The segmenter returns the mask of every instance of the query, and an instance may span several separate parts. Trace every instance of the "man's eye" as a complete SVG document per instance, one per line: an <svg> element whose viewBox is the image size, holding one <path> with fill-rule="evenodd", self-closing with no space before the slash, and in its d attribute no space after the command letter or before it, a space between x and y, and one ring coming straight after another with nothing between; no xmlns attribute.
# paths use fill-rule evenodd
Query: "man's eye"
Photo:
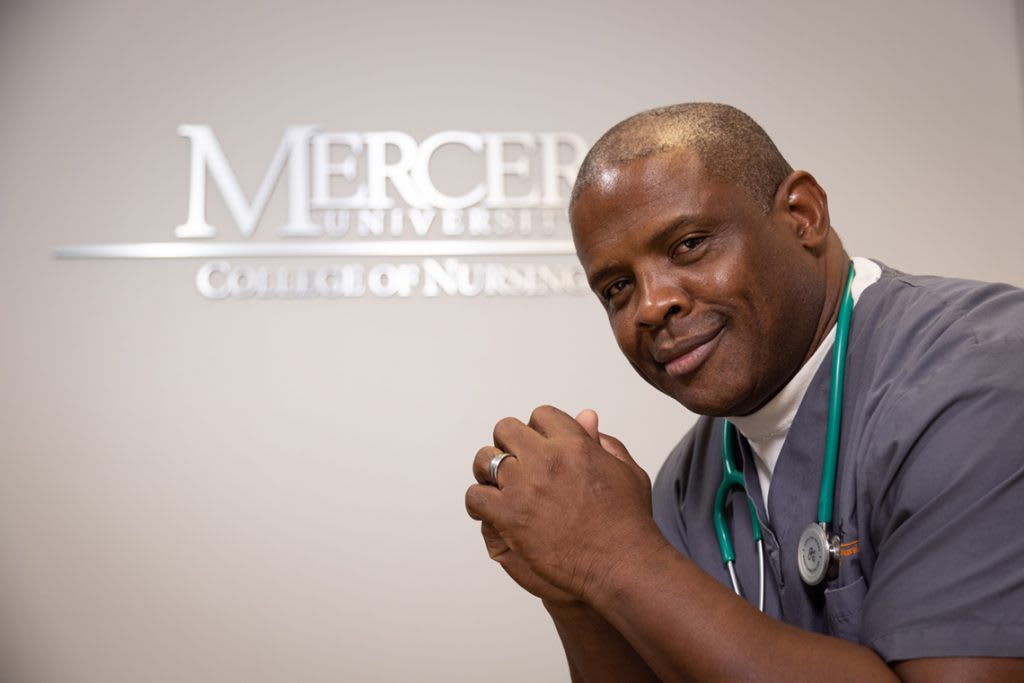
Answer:
<svg viewBox="0 0 1024 683"><path fill-rule="evenodd" d="M604 289L603 294L604 301L609 301L613 298L620 292L624 290L628 283L625 279L621 279L614 282Z"/></svg>
<svg viewBox="0 0 1024 683"><path fill-rule="evenodd" d="M690 237L685 239L680 242L677 248L677 251L691 251L697 248L706 238L702 236L697 237Z"/></svg>

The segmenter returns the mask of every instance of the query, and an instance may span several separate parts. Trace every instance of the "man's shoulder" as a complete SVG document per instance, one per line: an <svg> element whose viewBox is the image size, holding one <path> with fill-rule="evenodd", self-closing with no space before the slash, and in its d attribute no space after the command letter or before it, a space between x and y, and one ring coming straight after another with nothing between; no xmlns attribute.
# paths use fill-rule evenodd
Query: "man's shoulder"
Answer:
<svg viewBox="0 0 1024 683"><path fill-rule="evenodd" d="M909 275L884 266L878 282L866 289L854 310L851 335L849 371L865 371L891 387L904 382L915 384L937 376L937 372L961 366L958 376L975 364L985 364L991 354L1000 355L1004 350L1024 352L1024 290L1004 283L994 283L926 275ZM1009 371L1024 372L1024 363L1018 368L1008 368Z"/></svg>
<svg viewBox="0 0 1024 683"><path fill-rule="evenodd" d="M882 274L878 282L866 289L853 314L869 327L890 328L895 332L904 331L916 334L943 331L962 334L981 342L991 339L1002 339L1009 335L1024 338L1024 290L1005 283L990 282L930 275L911 275L881 264Z"/></svg>
<svg viewBox="0 0 1024 683"><path fill-rule="evenodd" d="M889 270L877 284L878 289L868 288L855 310L855 316L846 371L844 422L857 427L843 432L848 451L859 453L860 480L881 492L907 491L922 496L940 489L973 463L987 467L1005 454L983 446L1016 437L1004 432L1004 424L1018 424L1024 417L1024 337L1024 291L1009 285L929 276L912 276ZM933 483L934 488L894 486L895 480Z"/></svg>

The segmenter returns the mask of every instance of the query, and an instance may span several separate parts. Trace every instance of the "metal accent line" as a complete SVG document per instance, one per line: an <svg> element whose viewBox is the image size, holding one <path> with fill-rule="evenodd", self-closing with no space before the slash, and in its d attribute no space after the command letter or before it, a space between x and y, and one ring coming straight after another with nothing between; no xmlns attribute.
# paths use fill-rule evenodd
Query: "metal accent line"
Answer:
<svg viewBox="0 0 1024 683"><path fill-rule="evenodd" d="M53 256L58 259L198 259L211 258L356 256L367 257L481 256L490 255L510 256L533 255L575 255L574 244L568 240L475 241L471 240L395 240L397 241L290 243L201 243L185 242L93 244L60 246L54 249Z"/></svg>

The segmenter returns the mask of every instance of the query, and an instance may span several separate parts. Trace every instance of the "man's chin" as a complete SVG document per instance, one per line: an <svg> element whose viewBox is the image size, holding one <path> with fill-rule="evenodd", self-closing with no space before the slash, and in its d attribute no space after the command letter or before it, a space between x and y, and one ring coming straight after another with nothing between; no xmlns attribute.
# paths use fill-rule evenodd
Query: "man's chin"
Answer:
<svg viewBox="0 0 1024 683"><path fill-rule="evenodd" d="M690 412L703 416L714 417L726 417L738 415L737 411L742 410L743 397L738 398L721 391L721 387L717 386L712 388L704 386L700 383L688 383L684 385L677 381L673 381L663 385L656 385L661 391L675 400Z"/></svg>
<svg viewBox="0 0 1024 683"><path fill-rule="evenodd" d="M727 417L737 415L736 410L741 407L742 401L729 396L724 396L718 383L710 383L704 379L699 371L685 378L669 376L662 368L650 373L643 371L635 364L631 363L636 371L648 384L676 401L689 411L696 414L711 417Z"/></svg>

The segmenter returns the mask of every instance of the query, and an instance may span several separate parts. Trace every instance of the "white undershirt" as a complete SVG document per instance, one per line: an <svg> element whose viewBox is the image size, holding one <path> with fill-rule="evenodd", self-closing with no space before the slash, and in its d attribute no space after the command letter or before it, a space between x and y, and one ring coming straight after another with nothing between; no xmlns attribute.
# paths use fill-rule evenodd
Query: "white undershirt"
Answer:
<svg viewBox="0 0 1024 683"><path fill-rule="evenodd" d="M728 418L748 441L755 455L754 460L766 510L771 478L788 432L810 383L821 364L831 351L835 334L834 325L814 353L782 390L756 412L742 417ZM852 297L855 304L863 291L881 277L881 269L877 264L865 258L853 257L855 273L851 288Z"/></svg>

